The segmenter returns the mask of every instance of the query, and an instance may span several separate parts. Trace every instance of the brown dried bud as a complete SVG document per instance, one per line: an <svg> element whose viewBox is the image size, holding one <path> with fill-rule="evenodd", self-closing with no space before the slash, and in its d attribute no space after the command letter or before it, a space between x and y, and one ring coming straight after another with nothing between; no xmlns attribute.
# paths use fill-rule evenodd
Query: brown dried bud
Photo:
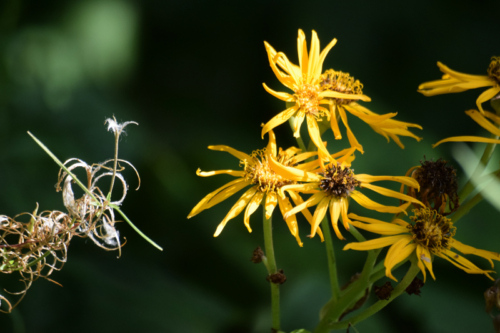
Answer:
<svg viewBox="0 0 500 333"><path fill-rule="evenodd" d="M489 313L492 311L494 306L496 306L499 310L500 308L500 279L496 279L494 286L491 287L486 290L484 294L486 306L486 312Z"/></svg>
<svg viewBox="0 0 500 333"><path fill-rule="evenodd" d="M377 296L380 300L388 300L391 296L391 294L394 289L392 286L390 281L387 281L382 287L374 286L374 291Z"/></svg>
<svg viewBox="0 0 500 333"><path fill-rule="evenodd" d="M284 276L284 271L281 269L276 273L268 275L269 276L265 279L269 282L271 282L275 284L283 284L287 279L285 275Z"/></svg>
<svg viewBox="0 0 500 333"><path fill-rule="evenodd" d="M257 247L253 252L252 256L250 260L254 263L257 264L262 262L262 258L264 257L264 253L260 247Z"/></svg>
<svg viewBox="0 0 500 333"><path fill-rule="evenodd" d="M406 291L409 295L414 294L420 296L421 291L420 288L422 288L424 286L424 282L420 279L417 277L415 277L411 283L406 289Z"/></svg>

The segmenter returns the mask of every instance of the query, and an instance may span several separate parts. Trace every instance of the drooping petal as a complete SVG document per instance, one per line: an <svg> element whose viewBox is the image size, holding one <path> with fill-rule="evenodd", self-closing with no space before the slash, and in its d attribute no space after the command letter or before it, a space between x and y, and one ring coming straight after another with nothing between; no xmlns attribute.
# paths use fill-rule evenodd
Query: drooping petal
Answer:
<svg viewBox="0 0 500 333"><path fill-rule="evenodd" d="M403 212L405 212L406 206L403 205L398 207L394 206L387 206L377 203L365 196L365 195L358 191L354 191L352 192L351 193L351 198L361 205L362 206L369 209L374 210L381 212L391 213L395 214Z"/></svg>
<svg viewBox="0 0 500 333"><path fill-rule="evenodd" d="M310 198L301 204L295 207L284 216L286 218L299 212L304 209L318 204L325 196L326 195L322 192L314 194L313 194Z"/></svg>
<svg viewBox="0 0 500 333"><path fill-rule="evenodd" d="M487 130L491 133L500 136L500 129L499 129L484 117L486 116L482 114L479 111L475 110L469 110L465 112L468 116L469 116L477 123L482 127Z"/></svg>
<svg viewBox="0 0 500 333"><path fill-rule="evenodd" d="M297 215L292 215L285 219L285 221L291 233L296 239L300 247L304 246L299 236L298 227L296 216ZM277 197L280 209L283 216L284 216L292 209L292 205L290 203L288 198L282 199L284 198L278 197Z"/></svg>
<svg viewBox="0 0 500 333"><path fill-rule="evenodd" d="M270 88L264 83L263 82L263 86L266 91L275 97L283 101L288 102L295 102L295 100L294 96L288 93L284 92L278 92Z"/></svg>
<svg viewBox="0 0 500 333"><path fill-rule="evenodd" d="M323 142L321 138L321 137L318 125L314 117L308 114L306 117L307 117L307 122L309 134L310 138L318 149L318 150L326 156L330 156L330 155Z"/></svg>
<svg viewBox="0 0 500 333"><path fill-rule="evenodd" d="M338 123L337 110L336 104L333 103L333 101L330 101L330 113L331 115L330 120L331 124L331 128L334 134L334 136L336 140L340 140L342 137L339 127Z"/></svg>
<svg viewBox="0 0 500 333"><path fill-rule="evenodd" d="M216 151L222 151L227 152L236 157L240 160L242 161L246 160L248 161L252 160L251 156L245 153L239 151L228 146L222 145L210 145L212 146L208 146L208 149Z"/></svg>
<svg viewBox="0 0 500 333"><path fill-rule="evenodd" d="M355 178L363 183L363 185L377 181L395 181L417 189L419 189L419 184L417 180L411 177L405 176L376 176L365 174L356 174Z"/></svg>
<svg viewBox="0 0 500 333"><path fill-rule="evenodd" d="M371 98L365 95L361 94L347 94L329 90L324 90L326 91L322 91L319 95L320 98L334 98L338 99L357 100L361 100L367 102L371 101Z"/></svg>
<svg viewBox="0 0 500 333"><path fill-rule="evenodd" d="M393 244L404 237L404 235L398 235L395 236L382 237L367 241L363 242L355 242L347 244L343 249L344 251L349 249L363 251L376 249L385 247Z"/></svg>
<svg viewBox="0 0 500 333"><path fill-rule="evenodd" d="M196 172L197 175L201 177L208 177L221 174L227 174L236 177L243 177L244 173L244 171L226 170L221 170L204 172L199 169Z"/></svg>
<svg viewBox="0 0 500 333"><path fill-rule="evenodd" d="M447 249L443 249L439 256L446 259L457 267L461 269L470 274L483 274L492 280L495 280L487 273L494 272L490 270L482 270L467 259Z"/></svg>
<svg viewBox="0 0 500 333"><path fill-rule="evenodd" d="M276 62L282 68L288 67L284 64L285 60L279 56L276 60L277 53L271 45L266 42L264 42L266 50L268 55L268 59L271 67L274 73L280 82L288 88L294 90L296 82L293 77L286 73L284 73L276 66Z"/></svg>
<svg viewBox="0 0 500 333"><path fill-rule="evenodd" d="M453 244L452 242L452 247L456 248L459 251L464 254L473 254L482 257L486 259L490 262L492 269L494 266L494 264L492 260L495 260L500 261L500 254L495 252L483 250L481 249L477 249L473 247L462 243L456 240L454 240Z"/></svg>
<svg viewBox="0 0 500 333"><path fill-rule="evenodd" d="M230 182L221 187L205 196L192 210L188 216L190 218L211 207L218 203L219 203L228 198L240 190L251 184L241 177L241 179L237 179Z"/></svg>
<svg viewBox="0 0 500 333"><path fill-rule="evenodd" d="M431 146L434 148L443 143L448 142L474 142L489 143L493 143L500 144L500 140L493 139L489 138L478 137L472 136L459 136L455 137L452 137L444 139Z"/></svg>
<svg viewBox="0 0 500 333"><path fill-rule="evenodd" d="M434 274L433 271L431 257L429 250L421 245L417 245L417 254L418 264L424 276L424 283L426 278L425 271L425 267L429 271L431 275L434 280L436 279Z"/></svg>
<svg viewBox="0 0 500 333"><path fill-rule="evenodd" d="M262 139L264 136L264 134L276 127L287 121L298 110L298 106L294 104L294 106L287 109L281 112L270 120L268 123L266 123L261 132Z"/></svg>
<svg viewBox="0 0 500 333"><path fill-rule="evenodd" d="M245 210L244 217L244 224L247 228L250 233L252 232L249 219L250 217L257 209L259 207L264 195L264 192L257 191L255 194L248 203Z"/></svg>
<svg viewBox="0 0 500 333"><path fill-rule="evenodd" d="M296 138L300 137L300 129L303 122L305 118L305 112L303 109L299 109L294 119L293 126L293 132L294 130L293 136Z"/></svg>
<svg viewBox="0 0 500 333"><path fill-rule="evenodd" d="M230 210L226 216L219 225L216 230L214 237L218 237L229 220L235 217L240 214L250 201L253 197L257 191L257 186L254 186L245 192L240 198L237 202Z"/></svg>
<svg viewBox="0 0 500 333"><path fill-rule="evenodd" d="M270 219L275 208L278 202L278 196L276 192L271 191L267 193L266 198L265 205L266 215L266 219Z"/></svg>
<svg viewBox="0 0 500 333"><path fill-rule="evenodd" d="M278 162L274 158L270 157L269 160L269 165L273 171L277 173L283 177L287 179L298 181L312 182L321 180L321 176L316 174L295 168L286 166Z"/></svg>
<svg viewBox="0 0 500 333"><path fill-rule="evenodd" d="M350 223L351 224L358 228L360 228L370 232L377 233L383 235L395 235L404 233L408 233L408 228L395 224L385 222L381 223L363 223L351 220Z"/></svg>
<svg viewBox="0 0 500 333"><path fill-rule="evenodd" d="M451 69L442 63L441 62L437 62L438 67L439 67L442 72L451 76L452 77L462 81L491 81L493 80L489 77L484 75L475 75L467 74L455 71Z"/></svg>
<svg viewBox="0 0 500 333"><path fill-rule="evenodd" d="M313 217L313 222L311 228L311 233L310 238L314 237L319 226L326 214L328 207L328 206L330 199L327 197L323 197L323 198L319 203L315 210Z"/></svg>
<svg viewBox="0 0 500 333"><path fill-rule="evenodd" d="M352 132L348 124L347 117L347 116L343 108L337 105L337 109L339 113L343 123L346 128L348 138L350 145L358 150L362 153L364 153L362 145L358 142L356 138Z"/></svg>
<svg viewBox="0 0 500 333"><path fill-rule="evenodd" d="M370 189L385 196L390 197L396 198L405 201L410 202L421 205L424 208L424 204L419 201L419 200L408 195L403 194L399 192L391 190L378 186L371 184L362 184L362 187Z"/></svg>
<svg viewBox="0 0 500 333"><path fill-rule="evenodd" d="M318 64L317 66L315 75L318 77L321 75L324 61L328 53L335 44L336 44L337 40L335 37L321 52L320 56L319 57Z"/></svg>
<svg viewBox="0 0 500 333"><path fill-rule="evenodd" d="M296 206L301 204L304 202L301 196L293 191L290 191L286 193L288 193L294 202ZM309 212L308 208L306 208L301 210L301 212L310 224L312 225L313 217L311 213ZM324 241L324 237L321 228L318 227L316 231L317 233L320 237L322 242Z"/></svg>
<svg viewBox="0 0 500 333"><path fill-rule="evenodd" d="M392 268L399 263L408 257L412 253L416 250L416 244L408 244L413 240L411 236L407 234L407 237L400 239L391 246L388 251L384 263L386 270L386 276L394 280L394 281L398 281L392 274Z"/></svg>
<svg viewBox="0 0 500 333"><path fill-rule="evenodd" d="M266 151L267 153L272 155L275 159L277 155L277 153L276 136L272 130L271 129L268 133L269 137L269 140Z"/></svg>
<svg viewBox="0 0 500 333"><path fill-rule="evenodd" d="M434 86L436 87L426 90L419 90L419 92L428 97L442 94L453 93L457 93L472 89L493 85L491 81L471 81L467 82L456 80L449 79L447 80L442 80L429 82L426 84L420 85L424 87ZM441 86L435 83L435 82L442 82Z"/></svg>
<svg viewBox="0 0 500 333"><path fill-rule="evenodd" d="M346 239L342 236L342 235L338 227L338 221L340 217L341 211L341 207L340 200L335 198L336 199L332 198L330 201L330 205L331 223L338 238L342 240Z"/></svg>

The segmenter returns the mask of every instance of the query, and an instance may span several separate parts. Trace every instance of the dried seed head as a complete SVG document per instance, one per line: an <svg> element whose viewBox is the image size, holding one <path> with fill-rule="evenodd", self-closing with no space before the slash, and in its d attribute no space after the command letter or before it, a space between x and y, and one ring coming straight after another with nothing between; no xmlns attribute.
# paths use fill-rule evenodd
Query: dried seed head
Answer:
<svg viewBox="0 0 500 333"><path fill-rule="evenodd" d="M391 294L394 289L390 281L387 281L382 287L374 286L374 291L377 297L381 300L389 300L389 299L391 296Z"/></svg>
<svg viewBox="0 0 500 333"><path fill-rule="evenodd" d="M351 192L355 190L355 187L360 186L361 182L356 179L352 169L346 166L342 166L339 162L337 165L331 164L326 168L325 172L319 186L327 195L337 197L349 197Z"/></svg>
<svg viewBox="0 0 500 333"><path fill-rule="evenodd" d="M409 218L415 223L408 226L413 236L414 241L418 244L423 246L428 249L433 253L439 253L444 249L450 249L456 230L451 220L437 213L437 211L426 208L412 210L415 215Z"/></svg>
<svg viewBox="0 0 500 333"><path fill-rule="evenodd" d="M264 257L264 253L260 247L258 247L253 251L252 256L250 260L254 263L257 264L262 262L262 258Z"/></svg>
<svg viewBox="0 0 500 333"><path fill-rule="evenodd" d="M415 277L411 283L406 289L406 292L410 295L414 294L420 296L421 291L420 288L422 288L424 286L424 282L420 279L417 277Z"/></svg>
<svg viewBox="0 0 500 333"><path fill-rule="evenodd" d="M267 281L276 284L283 284L287 279L285 275L284 276L284 272L281 268L277 273L271 274L266 278Z"/></svg>
<svg viewBox="0 0 500 333"><path fill-rule="evenodd" d="M413 171L411 176L418 181L420 188L420 192L410 187L408 190L408 195L417 198L428 207L436 210L442 215L447 215L457 210L459 206L459 201L457 193L458 188L456 170L454 167L447 165L447 161L440 158L437 161L429 160L420 161L421 166ZM448 203L449 212L445 212Z"/></svg>
<svg viewBox="0 0 500 333"><path fill-rule="evenodd" d="M127 125L132 124L138 125L138 123L134 121L129 121L121 123L117 122L115 117L113 115L113 119L109 118L105 120L105 125L107 122L108 126L108 131L114 132L115 136L119 136L123 133L125 134L127 133L123 130Z"/></svg>
<svg viewBox="0 0 500 333"><path fill-rule="evenodd" d="M350 76L349 73L344 73L340 71L335 71L332 69L326 71L321 75L320 82L320 86L322 91L333 91L346 94L362 94L362 90L363 86L359 81L354 79L354 77ZM336 98L332 99L338 104L348 104L357 100L353 99L349 99Z"/></svg>
<svg viewBox="0 0 500 333"><path fill-rule="evenodd" d="M492 57L488 70L488 73L489 77L490 77L497 81L498 84L500 84L500 57Z"/></svg>

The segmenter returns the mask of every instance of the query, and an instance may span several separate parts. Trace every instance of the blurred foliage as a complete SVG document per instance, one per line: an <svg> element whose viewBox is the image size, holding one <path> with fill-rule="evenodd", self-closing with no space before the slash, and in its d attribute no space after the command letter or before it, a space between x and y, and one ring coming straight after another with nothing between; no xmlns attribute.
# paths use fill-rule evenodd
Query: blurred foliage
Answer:
<svg viewBox="0 0 500 333"><path fill-rule="evenodd" d="M439 78L438 60L459 71L478 74L485 73L491 56L498 55L499 1L491 0L472 3L468 1L303 2L293 1L256 2L158 1L95 0L91 1L36 1L6 0L0 3L0 198L1 214L13 215L34 209L37 201L42 209L64 209L55 187L58 168L26 134L29 129L62 160L76 156L90 163L113 157L113 136L104 129L103 121L114 114L119 121L134 120L141 125L130 129L121 141L120 156L132 162L141 173L142 185L138 192L130 191L122 209L140 229L165 248L159 253L123 223L118 228L128 242L120 259L84 240L73 240L64 269L52 275L64 288L43 279L36 282L20 306L9 316L3 315L1 330L21 332L138 332L268 332L270 327L269 292L264 269L249 262L254 247L264 244L258 214L252 220L254 232L248 235L240 217L232 220L218 239L211 235L236 197L188 221L185 216L202 197L228 181L224 176L202 179L195 176L195 169L214 170L239 166L233 157L206 149L209 144L226 144L246 152L261 148L268 142L260 139L260 126L285 106L261 88L264 81L272 88L282 88L269 67L263 44L264 39L290 56L296 54L296 30L301 27L309 35L315 28L323 45L335 37L339 40L326 60L325 66L351 73L364 84L364 92L373 99L369 108L378 113L399 112L397 119L422 124L422 143L404 138L404 151L370 130L366 124L350 119L350 125L366 151L353 164L357 173L402 175L424 157L452 159L451 144L444 144L433 150L430 144L452 135L486 135L463 112L475 107L476 91L426 98L415 92L419 83ZM439 260L434 267L438 280L426 283L421 297L403 296L374 317L356 326L359 332L421 332L492 331L490 319L484 311L483 293L491 284L485 277L468 275ZM317 237L309 241L307 221L299 221L305 246L299 249L284 222L274 219L277 263L289 277L281 289L284 330L315 327L319 310L329 296L325 249ZM459 223L457 238L468 244L498 251L496 211L485 201ZM335 239L341 282L346 282L364 263L364 253L341 253L343 243ZM294 144L290 130L283 125L276 130L279 146L287 147ZM469 145L479 155L483 145ZM400 277L407 265L395 273ZM1 284L11 276L0 276ZM490 163L498 167L498 157ZM460 182L466 181L459 169ZM136 188L130 173L131 188Z"/></svg>

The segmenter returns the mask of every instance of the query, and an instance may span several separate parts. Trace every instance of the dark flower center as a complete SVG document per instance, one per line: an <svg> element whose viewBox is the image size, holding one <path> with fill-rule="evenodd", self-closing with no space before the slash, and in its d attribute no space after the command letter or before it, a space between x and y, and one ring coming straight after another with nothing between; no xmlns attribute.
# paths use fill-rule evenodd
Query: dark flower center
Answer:
<svg viewBox="0 0 500 333"><path fill-rule="evenodd" d="M362 90L363 86L360 82L349 75L349 73L344 73L340 71L335 71L332 69L326 71L321 75L320 82L320 87L322 91L335 91L340 93L349 94L362 94ZM351 99L333 98L337 104L348 104L357 100Z"/></svg>
<svg viewBox="0 0 500 333"><path fill-rule="evenodd" d="M342 167L339 162L337 165L332 165L334 164L328 166L325 173L323 173L323 178L320 183L319 187L329 196L342 197L346 197L350 196L350 193L355 190L355 187L360 186L361 182L354 177L353 170L348 167Z"/></svg>
<svg viewBox="0 0 500 333"><path fill-rule="evenodd" d="M492 57L492 60L489 66L488 70L488 74L491 78L495 79L500 85L500 57Z"/></svg>

